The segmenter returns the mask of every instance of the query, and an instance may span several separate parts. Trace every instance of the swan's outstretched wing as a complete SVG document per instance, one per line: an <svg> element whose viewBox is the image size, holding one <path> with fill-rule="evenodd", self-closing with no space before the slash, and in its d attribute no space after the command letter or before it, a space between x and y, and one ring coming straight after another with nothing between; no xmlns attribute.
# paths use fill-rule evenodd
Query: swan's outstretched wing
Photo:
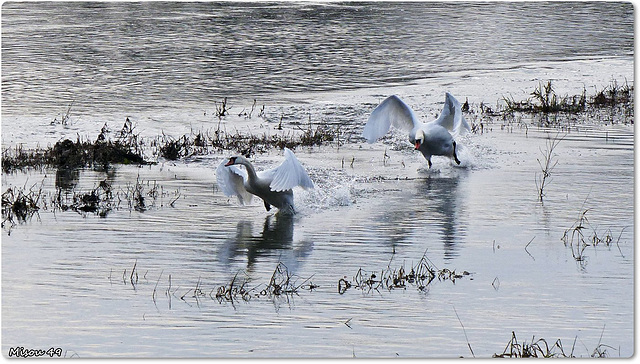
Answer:
<svg viewBox="0 0 640 364"><path fill-rule="evenodd" d="M447 92L446 94L444 107L439 117L434 122L439 124L449 130L454 138L465 134L471 130L470 126L464 118L461 109L461 105L457 99Z"/></svg>
<svg viewBox="0 0 640 364"><path fill-rule="evenodd" d="M273 179L270 184L271 191L283 191L291 189L296 186L300 186L306 189L314 187L313 183L309 176L292 151L285 147L284 150L285 160L277 167L272 170L265 172L273 176Z"/></svg>
<svg viewBox="0 0 640 364"><path fill-rule="evenodd" d="M395 127L409 132L415 128L419 122L411 108L406 104L396 95L392 95L385 100L373 110L365 126L362 136L366 139L368 143L373 143L387 133L391 125Z"/></svg>
<svg viewBox="0 0 640 364"><path fill-rule="evenodd" d="M244 181L247 177L246 171L235 166L225 166L227 160L225 160L216 168L216 177L218 186L225 196L236 196L241 204L247 203L251 202L252 196L244 187Z"/></svg>

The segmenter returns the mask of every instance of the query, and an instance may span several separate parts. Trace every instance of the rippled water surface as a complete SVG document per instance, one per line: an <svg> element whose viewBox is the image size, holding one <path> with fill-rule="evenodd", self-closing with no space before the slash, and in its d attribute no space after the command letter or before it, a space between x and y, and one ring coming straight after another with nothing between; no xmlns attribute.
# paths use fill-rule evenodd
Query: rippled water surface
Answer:
<svg viewBox="0 0 640 364"><path fill-rule="evenodd" d="M211 102L215 97L282 99L281 92L351 89L432 77L436 72L509 67L527 62L633 55L633 7L627 3L458 3L295 3L291 4L265 3L109 3L16 2L3 4L2 33L2 92L3 110L30 114L60 108L73 101L76 110L99 112L141 111L146 108L180 107Z"/></svg>
<svg viewBox="0 0 640 364"><path fill-rule="evenodd" d="M552 80L561 95L601 89L614 80L633 85L633 8L627 3L412 3L408 4L64 3L4 3L2 10L2 147L50 145L63 138L94 140L105 122L114 135L128 116L143 139L222 129L262 134L293 133L308 122L341 126L341 142L294 150L316 184L315 190L294 190L298 214L289 218L265 211L259 200L245 206L220 194L213 170L232 151L216 152L173 162L147 154L159 163L141 167L120 165L107 171L32 170L2 175L3 192L9 187L42 189L43 208L28 221L2 230L2 353L7 356L11 348L62 348L66 357L487 357L503 351L514 331L520 342L543 338L551 344L560 338L566 353L588 357L598 348L613 356L630 357L634 352L634 118L617 113L593 115L582 121L561 116L562 129L537 127L536 120L483 119L477 114L466 115L473 124L484 122L483 131L459 139L461 166L436 156L431 171L398 131L371 146L358 137L371 110L388 94L399 94L421 117L431 118L441 110L445 90L474 105L493 105L505 95L524 100L540 81ZM355 284L359 272L368 277L417 266L423 256L437 269L468 273L454 280L436 279L421 289L413 282L404 288L361 290L354 286L339 294L343 279ZM53 207L57 195L87 192L106 180L120 197L104 215L60 210ZM548 137L564 136L555 153L557 164L543 204L537 200L536 174ZM576 259L574 248L560 240L587 209L586 236L613 237L609 245L590 246ZM261 294L280 265L301 288L295 294L275 296ZM251 299L218 300L215 293L232 282L244 282ZM251 156L258 169L276 165L283 158L280 150ZM214 116L215 104L228 95L233 111L221 120ZM137 185L146 193L144 209L123 197ZM254 98L259 100L251 118L240 111L250 109ZM72 101L69 123L58 122Z"/></svg>

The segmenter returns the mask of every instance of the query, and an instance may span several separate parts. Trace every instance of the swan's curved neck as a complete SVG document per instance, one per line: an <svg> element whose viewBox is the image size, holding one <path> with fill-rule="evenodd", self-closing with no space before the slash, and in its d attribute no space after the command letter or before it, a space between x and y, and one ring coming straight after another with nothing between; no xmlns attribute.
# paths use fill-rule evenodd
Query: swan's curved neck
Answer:
<svg viewBox="0 0 640 364"><path fill-rule="evenodd" d="M257 180L257 175L255 169L251 163L246 159L245 158L241 158L236 162L245 166L247 171L248 177L249 182L253 182Z"/></svg>

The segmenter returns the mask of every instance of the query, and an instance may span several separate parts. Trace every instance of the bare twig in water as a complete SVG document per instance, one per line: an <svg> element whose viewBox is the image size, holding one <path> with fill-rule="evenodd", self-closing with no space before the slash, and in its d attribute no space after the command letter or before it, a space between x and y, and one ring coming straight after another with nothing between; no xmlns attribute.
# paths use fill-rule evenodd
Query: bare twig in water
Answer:
<svg viewBox="0 0 640 364"><path fill-rule="evenodd" d="M163 270L162 270L154 287L153 293L152 294L152 298L155 305L156 299L156 295L157 287L162 276L163 272Z"/></svg>
<svg viewBox="0 0 640 364"><path fill-rule="evenodd" d="M496 276L492 282L492 284L493 288L497 291L498 290L500 285L500 281L498 277Z"/></svg>
<svg viewBox="0 0 640 364"><path fill-rule="evenodd" d="M554 168L557 166L558 162L556 158L557 156L554 152L559 143L563 140L566 134L559 138L559 132L552 139L549 135L546 140L546 149L539 148L542 155L542 159L537 159L539 165L541 169L541 173L539 176L536 172L536 184L538 191L538 200L542 202L545 195L545 189L551 180L551 174Z"/></svg>
<svg viewBox="0 0 640 364"><path fill-rule="evenodd" d="M469 342L468 338L464 325L463 325L461 320L454 305L452 305L453 308L456 316L463 330L464 335L468 346L473 357L475 358L475 355Z"/></svg>
<svg viewBox="0 0 640 364"><path fill-rule="evenodd" d="M526 244L525 248L524 248L528 255L535 261L535 259L527 249L530 244L532 243L535 238L535 236Z"/></svg>
<svg viewBox="0 0 640 364"><path fill-rule="evenodd" d="M351 329L353 328L349 325L350 321L354 318L349 318L348 320L344 322L345 325Z"/></svg>
<svg viewBox="0 0 640 364"><path fill-rule="evenodd" d="M130 281L131 285L135 285L136 282L137 284L138 278L136 270L137 260L137 259L136 259L130 275ZM134 273L136 278L135 281L135 283L133 278L133 276L134 278Z"/></svg>

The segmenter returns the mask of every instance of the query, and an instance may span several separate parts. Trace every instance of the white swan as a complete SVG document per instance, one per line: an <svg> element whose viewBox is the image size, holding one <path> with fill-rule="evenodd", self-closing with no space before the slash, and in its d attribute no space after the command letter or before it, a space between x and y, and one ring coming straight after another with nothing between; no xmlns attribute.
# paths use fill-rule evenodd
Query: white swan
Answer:
<svg viewBox="0 0 640 364"><path fill-rule="evenodd" d="M457 164L461 164L456 155L456 143L453 139L470 131L470 126L463 117L460 103L447 91L443 110L437 119L427 123L419 121L411 108L395 95L390 96L374 109L366 124L362 135L369 143L373 143L387 133L391 125L395 127L409 132L409 141L425 156L430 169L432 165L431 156L436 155L451 157Z"/></svg>
<svg viewBox="0 0 640 364"><path fill-rule="evenodd" d="M300 186L306 189L315 187L307 173L291 150L284 148L285 159L278 167L268 170L256 172L252 164L242 156L234 156L223 162L216 168L216 175L218 186L226 196L237 196L240 203L250 202L253 194L261 198L267 211L273 206L289 213L294 213L293 187ZM236 166L241 165L246 166L246 171Z"/></svg>

